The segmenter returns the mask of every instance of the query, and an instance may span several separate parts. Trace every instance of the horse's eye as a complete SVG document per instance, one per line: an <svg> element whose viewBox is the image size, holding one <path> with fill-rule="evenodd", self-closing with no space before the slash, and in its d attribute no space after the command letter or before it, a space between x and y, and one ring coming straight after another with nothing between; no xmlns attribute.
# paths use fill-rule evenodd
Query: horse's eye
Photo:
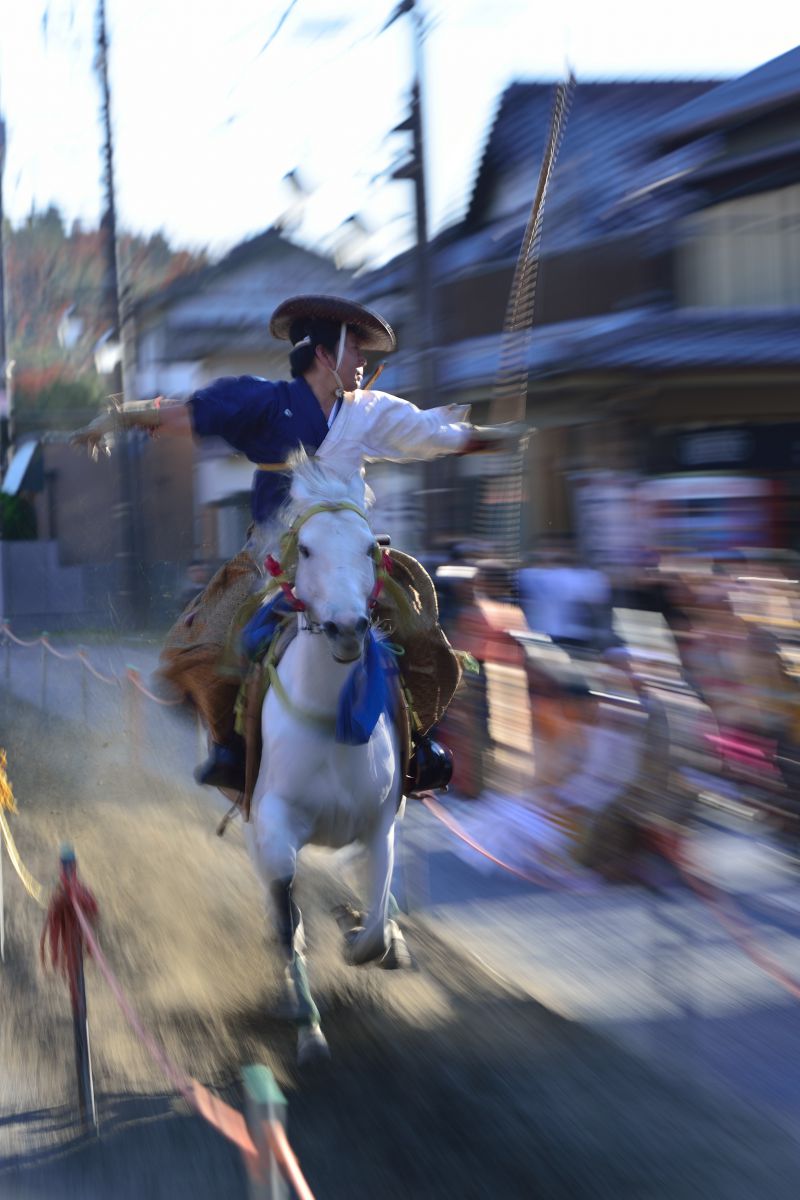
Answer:
<svg viewBox="0 0 800 1200"><path fill-rule="evenodd" d="M308 548L303 544L299 544L298 548L300 556L304 558L310 557L310 552Z"/></svg>

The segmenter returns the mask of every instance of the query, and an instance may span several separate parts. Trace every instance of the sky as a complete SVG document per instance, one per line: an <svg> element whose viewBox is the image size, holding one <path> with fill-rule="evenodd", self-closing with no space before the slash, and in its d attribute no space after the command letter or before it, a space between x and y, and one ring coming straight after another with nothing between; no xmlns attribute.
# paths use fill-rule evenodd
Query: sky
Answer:
<svg viewBox="0 0 800 1200"><path fill-rule="evenodd" d="M411 23L405 16L379 36L396 0L107 0L119 224L140 234L163 231L175 245L220 252L263 230L291 209L298 239L327 252L341 242L343 222L356 213L368 232L351 249L375 263L408 245L414 228L412 184L388 179L392 164L402 159L409 135L390 132L405 117L413 59ZM722 77L741 74L792 48L800 39L796 5L784 0L762 0L756 8L714 0L673 0L669 6L625 0L541 4L538 0L418 0L427 20L423 73L431 232L459 218L466 205L483 146L502 91L514 79L557 79L570 63L578 79ZM2 0L0 7L0 103L6 119L8 144L4 185L5 211L15 225L31 211L56 203L68 219L96 225L102 205L100 102L93 65L96 0ZM299 208L283 176L296 168L309 196ZM531 194L538 164L532 164Z"/></svg>

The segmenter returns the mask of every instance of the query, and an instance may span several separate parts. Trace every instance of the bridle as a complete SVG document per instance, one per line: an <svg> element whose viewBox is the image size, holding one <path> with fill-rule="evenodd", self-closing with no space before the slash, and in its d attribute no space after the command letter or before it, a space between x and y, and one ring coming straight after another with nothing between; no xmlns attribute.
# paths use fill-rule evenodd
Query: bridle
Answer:
<svg viewBox="0 0 800 1200"><path fill-rule="evenodd" d="M324 501L312 505L297 517L289 529L281 539L280 547L282 563L270 554L265 560L265 568L281 589L288 604L292 610L305 614L303 629L316 635L324 632L322 624L314 620L310 614L304 601L297 597L289 573L297 561L299 532L310 518L323 512L353 511L369 525L367 514L357 505L350 501ZM392 562L390 554L375 540L372 549L372 557L375 568L375 582L367 602L373 624L376 618L376 609L388 575L392 574Z"/></svg>

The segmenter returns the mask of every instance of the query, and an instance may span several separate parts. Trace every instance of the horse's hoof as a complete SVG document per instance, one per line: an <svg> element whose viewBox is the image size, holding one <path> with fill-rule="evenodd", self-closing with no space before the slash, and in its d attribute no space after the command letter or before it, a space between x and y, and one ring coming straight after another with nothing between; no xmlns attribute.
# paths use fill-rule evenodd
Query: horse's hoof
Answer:
<svg viewBox="0 0 800 1200"><path fill-rule="evenodd" d="M363 926L364 914L354 908L349 904L340 904L333 909L333 915L341 931L346 935L357 927L360 928Z"/></svg>
<svg viewBox="0 0 800 1200"><path fill-rule="evenodd" d="M348 965L363 966L381 960L387 953L386 941L373 938L369 942L366 938L366 930L360 926L345 932L345 957Z"/></svg>
<svg viewBox="0 0 800 1200"><path fill-rule="evenodd" d="M398 970L409 969L414 965L412 957L402 932L395 922L390 922L390 938L388 950L377 964L380 968L387 970Z"/></svg>
<svg viewBox="0 0 800 1200"><path fill-rule="evenodd" d="M344 931L344 954L347 964L352 966L357 965L362 965L367 959L362 956L361 947L361 940L365 931L363 926L357 926L354 928L349 928Z"/></svg>
<svg viewBox="0 0 800 1200"><path fill-rule="evenodd" d="M308 1026L298 1030L298 1039L297 1058L298 1066L305 1069L325 1066L331 1060L330 1050L326 1039L319 1026Z"/></svg>

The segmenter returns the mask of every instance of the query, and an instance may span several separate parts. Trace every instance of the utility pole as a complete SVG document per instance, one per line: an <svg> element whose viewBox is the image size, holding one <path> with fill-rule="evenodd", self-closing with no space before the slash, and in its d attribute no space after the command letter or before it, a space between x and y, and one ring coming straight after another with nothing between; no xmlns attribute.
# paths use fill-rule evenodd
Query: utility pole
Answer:
<svg viewBox="0 0 800 1200"><path fill-rule="evenodd" d="M9 453L13 446L14 435L13 422L11 365L8 360L7 331L7 311L5 261L5 219L3 199L3 182L6 146L6 125L0 111L0 472L4 475L8 465Z"/></svg>
<svg viewBox="0 0 800 1200"><path fill-rule="evenodd" d="M414 343L419 356L419 406L424 408L435 404L436 374L434 352L437 334L428 234L427 196L422 87L424 28L422 13L416 0L401 0L387 23L386 28L402 15L409 15L412 23L413 51L413 75L411 87L409 115L393 132L411 132L412 140L412 158L393 173L393 179L409 179L414 185L415 213L414 287L416 314Z"/></svg>
<svg viewBox="0 0 800 1200"><path fill-rule="evenodd" d="M106 206L101 222L106 260L103 289L103 306L111 331L109 340L118 344L119 352L112 376L112 388L116 402L123 403L129 396L133 381L132 364L131 312L127 294L123 289L116 216L113 141L108 64L108 43L105 0L99 0L97 15L96 65L101 91L104 140L103 159ZM146 612L145 580L141 570L141 549L139 531L138 481L131 435L120 428L116 438L119 449L120 493L115 512L118 534L116 555L119 566L118 586L122 620L129 628L140 628L144 623Z"/></svg>
<svg viewBox="0 0 800 1200"><path fill-rule="evenodd" d="M392 132L409 132L412 140L410 159L393 172L392 179L408 179L413 183L415 210L415 245L413 259L413 286L416 317L414 324L414 342L418 358L417 378L418 386L417 403L422 409L437 404L437 382L436 355L439 337L433 282L428 229L427 184L424 123L423 56L425 33L424 17L418 0L400 0L384 28L388 28L399 16L408 15L412 24L412 50L413 68L408 117ZM455 524L454 466L439 462L435 472L436 480L446 480L446 492L437 491L438 500L427 505L428 530L434 534L449 531L448 527ZM434 478L430 466L422 466L428 480Z"/></svg>

